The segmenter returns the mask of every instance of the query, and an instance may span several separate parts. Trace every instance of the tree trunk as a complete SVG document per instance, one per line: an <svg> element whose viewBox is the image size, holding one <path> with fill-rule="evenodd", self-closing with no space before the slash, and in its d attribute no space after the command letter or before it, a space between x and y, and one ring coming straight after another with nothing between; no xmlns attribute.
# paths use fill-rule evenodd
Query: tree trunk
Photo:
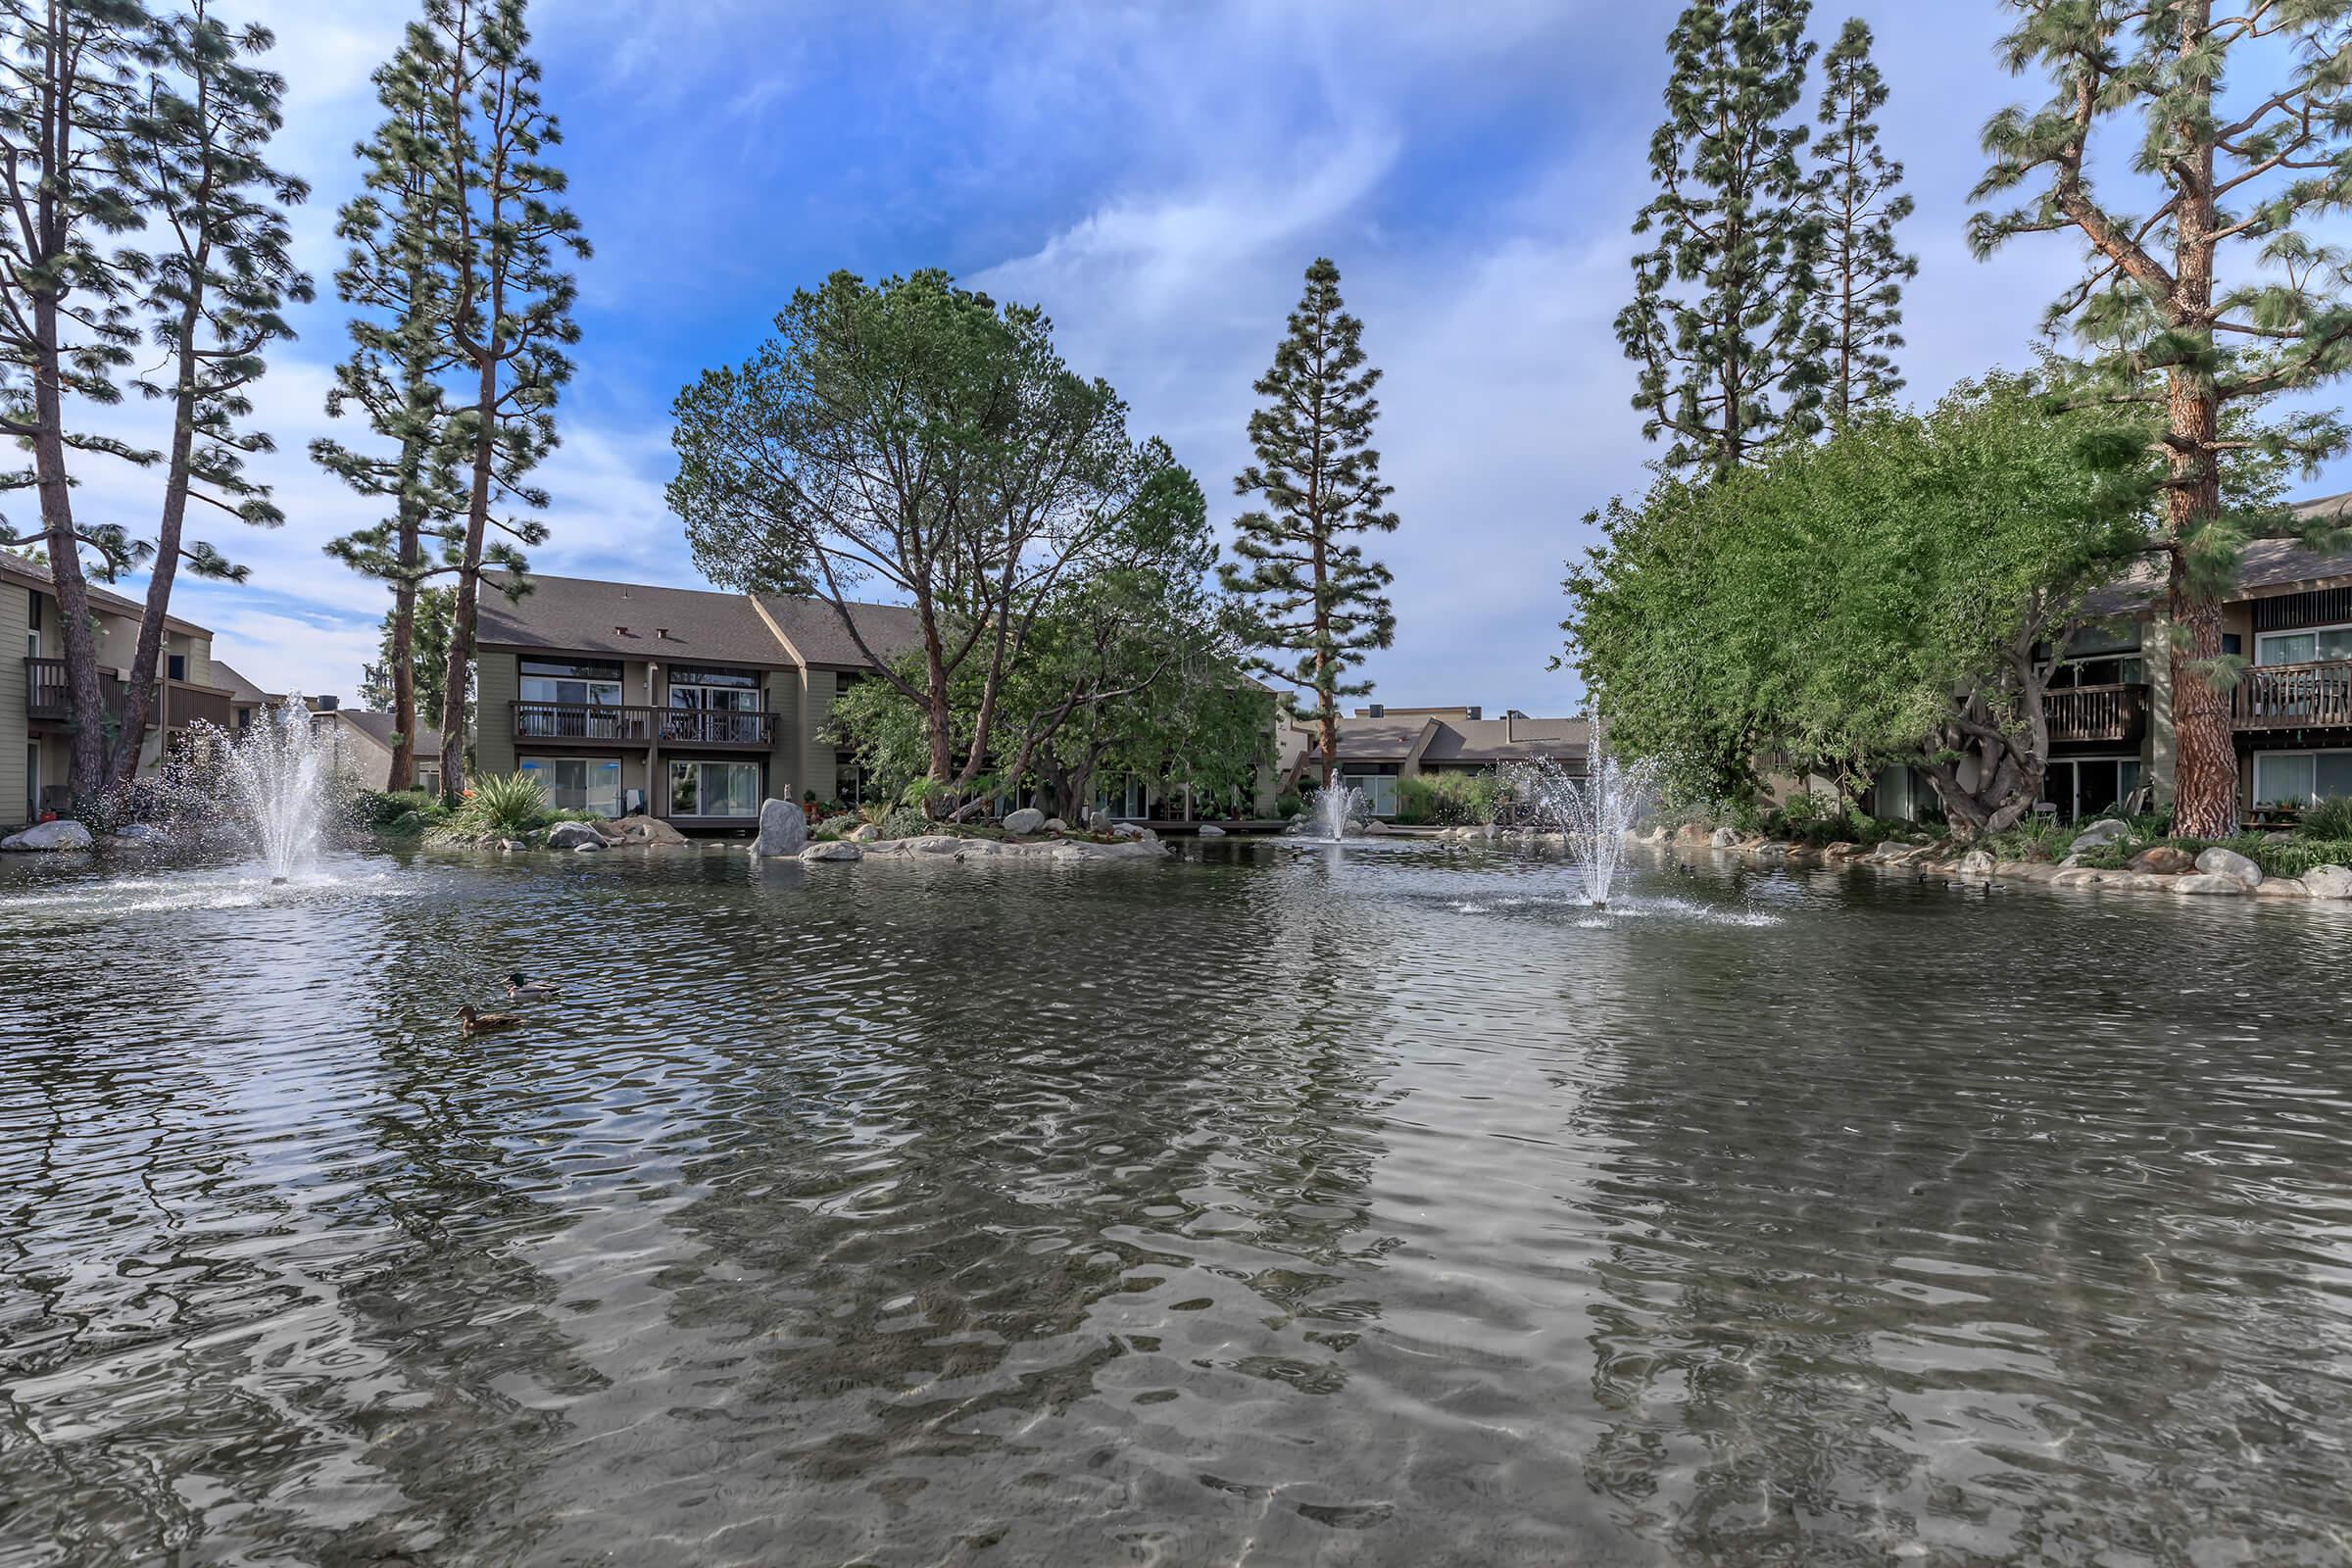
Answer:
<svg viewBox="0 0 2352 1568"><path fill-rule="evenodd" d="M134 778L159 677L168 674L169 666L161 662L166 618L176 572L190 484L197 366L194 346L204 299L203 275L209 264L209 245L198 247L188 300L182 308L172 432L154 559L122 705L122 725L108 769L108 787L122 787ZM169 737L159 736L159 752Z"/></svg>
<svg viewBox="0 0 2352 1568"><path fill-rule="evenodd" d="M454 802L464 793L465 773L463 750L470 700L468 681L478 605L478 588L486 536L496 444L497 370L503 346L495 338L486 344L480 359L477 422L464 553L456 584L443 698L442 785L445 798ZM490 319L497 320L495 297Z"/></svg>
<svg viewBox="0 0 2352 1568"><path fill-rule="evenodd" d="M70 789L76 798L93 796L103 788L106 776L106 719L86 580L80 564L65 460L59 353L59 313L53 295L39 291L32 298L38 357L34 380L36 483L50 562L53 590L60 606L60 626L72 717Z"/></svg>

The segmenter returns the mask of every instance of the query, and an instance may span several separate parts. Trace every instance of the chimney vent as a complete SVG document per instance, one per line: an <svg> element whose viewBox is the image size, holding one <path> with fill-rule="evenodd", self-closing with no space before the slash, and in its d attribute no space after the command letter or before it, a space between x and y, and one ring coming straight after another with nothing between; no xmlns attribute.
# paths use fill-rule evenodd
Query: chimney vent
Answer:
<svg viewBox="0 0 2352 1568"><path fill-rule="evenodd" d="M1467 709L1467 719L1474 721L1480 720L1483 715L1483 707L1474 704Z"/></svg>
<svg viewBox="0 0 2352 1568"><path fill-rule="evenodd" d="M1376 719L1385 717L1385 705L1372 704L1365 710L1365 716Z"/></svg>
<svg viewBox="0 0 2352 1568"><path fill-rule="evenodd" d="M318 710L323 712L335 712L339 708L340 697L331 695L322 695L316 699Z"/></svg>
<svg viewBox="0 0 2352 1568"><path fill-rule="evenodd" d="M658 627L656 631L657 640L669 640L670 635L667 628L663 627Z"/></svg>

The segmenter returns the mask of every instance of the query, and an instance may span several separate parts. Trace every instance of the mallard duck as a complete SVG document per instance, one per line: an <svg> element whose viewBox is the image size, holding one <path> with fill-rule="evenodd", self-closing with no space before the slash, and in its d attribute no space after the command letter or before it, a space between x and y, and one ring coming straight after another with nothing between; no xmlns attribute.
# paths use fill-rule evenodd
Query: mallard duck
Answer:
<svg viewBox="0 0 2352 1568"><path fill-rule="evenodd" d="M481 1013L468 1004L458 1010L461 1033L469 1034L519 1027L523 1020L519 1015L509 1013Z"/></svg>
<svg viewBox="0 0 2352 1568"><path fill-rule="evenodd" d="M557 996L560 989L553 983L543 980L530 980L519 970L508 975L508 994L511 999L545 998Z"/></svg>

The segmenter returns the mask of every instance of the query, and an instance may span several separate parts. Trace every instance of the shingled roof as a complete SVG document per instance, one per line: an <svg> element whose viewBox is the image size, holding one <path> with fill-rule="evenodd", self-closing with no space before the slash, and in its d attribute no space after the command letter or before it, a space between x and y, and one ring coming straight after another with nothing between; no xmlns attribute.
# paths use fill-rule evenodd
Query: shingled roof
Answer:
<svg viewBox="0 0 2352 1568"><path fill-rule="evenodd" d="M866 667L870 662L842 619L845 609L876 657L885 661L921 643L920 620L912 607L853 602L837 608L831 601L761 593L755 598L784 640L805 664Z"/></svg>

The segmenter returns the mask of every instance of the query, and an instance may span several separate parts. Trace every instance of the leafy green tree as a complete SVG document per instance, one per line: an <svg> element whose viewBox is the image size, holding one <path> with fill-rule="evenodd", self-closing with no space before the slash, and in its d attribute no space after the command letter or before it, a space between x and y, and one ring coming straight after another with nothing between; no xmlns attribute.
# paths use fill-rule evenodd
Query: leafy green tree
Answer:
<svg viewBox="0 0 2352 1568"><path fill-rule="evenodd" d="M141 392L170 406L171 423L157 534L130 544L118 535L99 544L115 568L145 560L149 577L106 781L120 787L133 776L155 694L172 587L181 564L198 576L242 581L249 574L211 544L183 537L188 505L195 501L253 526L276 527L284 515L244 466L247 454L274 450L267 433L239 426L252 408L248 389L266 372L268 347L294 335L282 309L312 299L312 280L293 264L286 209L306 198L308 185L266 162L267 143L282 123L283 78L254 63L274 44L270 30L254 24L233 30L211 14L208 0L190 0L189 10L159 22L149 35L149 74L122 135L126 190L162 243L144 271L141 305L154 341L167 352L168 381L138 380Z"/></svg>
<svg viewBox="0 0 2352 1568"><path fill-rule="evenodd" d="M1253 385L1264 404L1250 415L1249 432L1257 460L1236 478L1236 494L1261 496L1264 505L1236 518L1235 557L1220 569L1224 589L1250 602L1261 650L1250 666L1292 689L1285 710L1299 722L1318 726L1323 737L1323 786L1330 786L1341 697L1370 693L1371 683L1347 679L1370 650L1390 647L1395 631L1388 567L1367 558L1350 535L1395 531L1400 519L1386 505L1395 488L1380 480L1380 453L1369 445L1379 406L1373 394L1382 372L1365 365L1360 319L1345 312L1337 267L1320 257L1306 270L1304 292L1268 372Z"/></svg>
<svg viewBox="0 0 2352 1568"><path fill-rule="evenodd" d="M1653 243L1633 258L1635 295L1616 319L1617 335L1640 374L1633 406L1644 414L1643 437L1668 440L1666 467L1726 472L1784 440L1808 436L1820 428L1826 332L1816 314L1823 227L1802 160L1810 129L1790 117L1801 101L1812 46L1803 36L1811 0L1693 0L1667 38L1672 67L1665 94L1667 117L1651 140L1650 167L1658 190L1632 229Z"/></svg>
<svg viewBox="0 0 2352 1568"><path fill-rule="evenodd" d="M399 625L399 610L388 612L382 627L378 662L365 667L359 695L370 710L396 713L402 674L397 662L404 650L408 661L407 687L414 705L414 717L402 722L412 726L420 721L425 729L440 729L445 716L444 687L447 671L447 652L454 612L455 591L450 585L427 586L416 592L406 630ZM412 743L415 737L404 727L401 740Z"/></svg>
<svg viewBox="0 0 2352 1568"><path fill-rule="evenodd" d="M432 36L419 24L412 24L401 50L372 76L386 117L356 150L363 167L363 189L339 211L336 231L348 248L335 279L338 297L355 310L347 324L353 352L337 367L325 407L331 417L357 412L382 446L364 450L324 436L311 442L311 458L361 495L383 499L389 512L374 523L329 542L326 552L358 572L388 583L393 598L382 663L386 684L369 702L395 717L393 777L412 778L420 695L430 688L428 723L438 728L447 669L430 663L418 635L419 595L427 579L449 568L438 559L449 546L463 547L454 522L466 505L442 378L453 364L447 340L451 278L436 246L436 177L447 157L432 90ZM447 661L448 600L444 596L437 651Z"/></svg>
<svg viewBox="0 0 2352 1568"><path fill-rule="evenodd" d="M2004 109L1983 133L1990 164L1975 194L1982 201L2023 190L2019 206L1976 215L1970 240L1981 256L2022 233L2069 233L2087 245L2085 275L2052 307L2052 327L2071 325L2105 380L2092 396L2162 411L2155 445L2164 462L2162 537L2172 674L2177 829L2200 837L2226 837L2236 825L2236 772L2228 697L2238 663L2223 654L2221 606L2246 540L2273 515L2227 490L2228 457L2253 440L2276 458L2311 466L2346 447L2346 428L2330 415L2286 420L2247 435L2229 413L2282 391L2317 386L2352 368L2352 320L2342 256L2300 227L2352 200L2352 0L2266 0L2219 9L2206 0L2005 0L2018 19L2000 53L2012 72L2045 75L2053 92L2038 110ZM2096 169L2137 188L2116 197L2093 178ZM2242 68L2225 102L2223 85L2232 64Z"/></svg>
<svg viewBox="0 0 2352 1568"><path fill-rule="evenodd" d="M1823 59L1824 87L1817 121L1825 131L1814 145L1817 172L1815 201L1822 236L1819 313L1826 330L1828 415L1835 425L1844 424L1858 408L1889 400L1903 385L1890 351L1901 346L1901 287L1917 274L1918 259L1899 250L1894 228L1913 212L1913 199L1901 191L1903 168L1884 155L1875 118L1887 101L1887 88L1871 58L1872 32L1860 19L1850 19Z"/></svg>
<svg viewBox="0 0 2352 1568"><path fill-rule="evenodd" d="M1861 764L1905 760L1929 774L1955 834L1970 838L2013 824L2038 796L2049 754L2043 695L2051 658L2082 621L2084 595L2128 565L2145 543L2150 490L2146 425L2096 413L2055 414L2033 381L2000 377L1957 389L1926 416L1871 409L1824 444L1793 444L1762 464L1703 482L1666 476L1636 508L1615 502L1601 517L1605 542L1568 576L1574 657L1620 752L1666 760L1687 796L1739 795L1753 785L1752 759L1763 749Z"/></svg>
<svg viewBox="0 0 2352 1568"><path fill-rule="evenodd" d="M453 800L463 791L468 686L481 583L493 568L511 598L528 589L522 546L544 542L547 526L534 516L492 514L508 503L527 513L545 508L548 497L526 477L559 443L553 410L574 368L565 351L580 337L571 313L578 289L564 261L591 255L575 214L562 204L566 177L545 155L561 142L560 124L540 96L541 68L529 55L524 0L425 0L423 27L411 34L410 49L436 108L430 146L442 149L434 171L435 251L449 274L442 343L466 390L450 408L466 496L463 530L447 557L457 590L446 672L442 765L443 791Z"/></svg>
<svg viewBox="0 0 2352 1568"><path fill-rule="evenodd" d="M138 102L137 65L153 24L138 0L0 0L0 433L31 450L30 469L0 472L0 491L33 488L37 496L41 542L62 612L60 628L72 715L72 785L77 795L95 793L107 774L108 729L82 550L100 549L96 574L110 579L114 534L75 519L70 454L98 454L151 462L153 455L76 425L68 401L106 407L122 401L115 374L129 365L139 336L130 311L143 261L134 251L108 248L107 239L137 228L143 218L122 177L125 129ZM0 517L0 544L22 536Z"/></svg>
<svg viewBox="0 0 2352 1568"><path fill-rule="evenodd" d="M775 320L776 335L742 366L709 370L673 404L679 471L667 490L703 572L722 585L823 596L888 685L924 713L930 808L969 812L990 797L975 786L1001 748L1007 691L1023 669L1034 628L1073 582L1123 564L1201 508L1199 487L1160 442L1130 439L1124 404L1106 383L1077 376L1058 356L1044 313L958 288L944 272L928 270L871 285L845 271L796 295ZM854 592L874 583L909 604L921 628L918 661L883 663L847 609Z"/></svg>

